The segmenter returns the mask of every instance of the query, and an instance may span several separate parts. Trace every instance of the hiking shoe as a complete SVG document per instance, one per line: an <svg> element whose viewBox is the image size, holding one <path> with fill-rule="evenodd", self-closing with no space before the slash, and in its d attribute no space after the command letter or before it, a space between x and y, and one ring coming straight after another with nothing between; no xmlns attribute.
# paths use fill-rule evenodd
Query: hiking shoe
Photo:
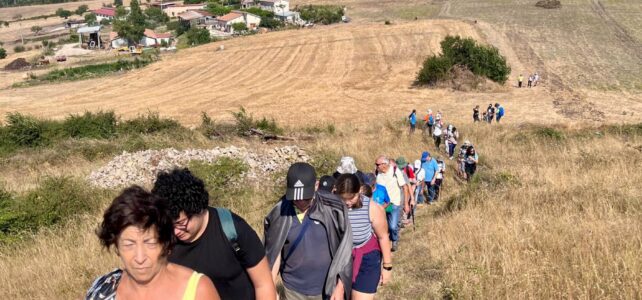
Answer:
<svg viewBox="0 0 642 300"><path fill-rule="evenodd" d="M397 241L393 241L391 251L393 252L397 251L398 246L398 242Z"/></svg>

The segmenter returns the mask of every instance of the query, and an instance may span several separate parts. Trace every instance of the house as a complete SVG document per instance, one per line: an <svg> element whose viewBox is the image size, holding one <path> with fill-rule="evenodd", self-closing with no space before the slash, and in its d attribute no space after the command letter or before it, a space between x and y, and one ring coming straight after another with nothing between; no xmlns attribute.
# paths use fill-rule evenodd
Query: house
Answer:
<svg viewBox="0 0 642 300"><path fill-rule="evenodd" d="M244 23L249 30L256 30L261 22L261 18L258 16L247 12L241 11L233 11L227 14L216 18L215 29L229 33L234 33L233 24L240 23Z"/></svg>
<svg viewBox="0 0 642 300"><path fill-rule="evenodd" d="M205 25L209 20L213 20L214 18L212 14L206 11L202 10L192 10L181 13L177 16L180 22L189 27L192 27L201 25Z"/></svg>
<svg viewBox="0 0 642 300"><path fill-rule="evenodd" d="M99 25L98 26L84 27L78 28L77 32L79 40L79 46L83 49L83 40L86 44L86 49L93 49L95 48L100 49L101 45L100 31L103 27ZM88 35L88 39L83 39L84 34Z"/></svg>
<svg viewBox="0 0 642 300"><path fill-rule="evenodd" d="M110 21L114 19L116 15L116 8L107 7L103 7L101 8L96 10L90 11L96 15L96 22L100 22L104 19L110 20Z"/></svg>
<svg viewBox="0 0 642 300"><path fill-rule="evenodd" d="M254 7L258 7L258 5L256 1L254 0L242 0L241 3L241 7L242 9L246 9Z"/></svg>
<svg viewBox="0 0 642 300"><path fill-rule="evenodd" d="M274 12L276 14L287 12L289 12L289 1L287 0L260 0L259 3L259 7L263 10Z"/></svg>
<svg viewBox="0 0 642 300"><path fill-rule="evenodd" d="M275 13L275 18L279 19L281 21L288 23L303 25L305 21L301 19L300 14L299 12L291 11L283 11L285 12L281 12Z"/></svg>
<svg viewBox="0 0 642 300"><path fill-rule="evenodd" d="M191 11L203 10L207 6L204 4L187 4L183 5L176 4L168 6L167 6L162 10L170 17L176 17L186 12Z"/></svg>
<svg viewBox="0 0 642 300"><path fill-rule="evenodd" d="M160 46L164 41L168 46L171 42L171 33L157 33L150 29L145 29L144 35L138 43L140 45L147 47L156 47ZM110 44L111 48L116 49L129 46L128 41L124 38L119 37L116 32L110 32L109 37Z"/></svg>

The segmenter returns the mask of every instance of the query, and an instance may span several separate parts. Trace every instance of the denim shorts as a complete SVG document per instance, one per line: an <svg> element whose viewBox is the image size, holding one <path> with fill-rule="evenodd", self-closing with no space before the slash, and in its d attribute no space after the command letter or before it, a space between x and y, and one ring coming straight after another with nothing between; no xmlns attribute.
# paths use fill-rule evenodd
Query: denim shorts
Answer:
<svg viewBox="0 0 642 300"><path fill-rule="evenodd" d="M355 281L353 284L352 289L362 293L367 293L372 294L376 293L380 281L381 273L381 265L382 255L379 250L375 250L368 253L364 255Z"/></svg>

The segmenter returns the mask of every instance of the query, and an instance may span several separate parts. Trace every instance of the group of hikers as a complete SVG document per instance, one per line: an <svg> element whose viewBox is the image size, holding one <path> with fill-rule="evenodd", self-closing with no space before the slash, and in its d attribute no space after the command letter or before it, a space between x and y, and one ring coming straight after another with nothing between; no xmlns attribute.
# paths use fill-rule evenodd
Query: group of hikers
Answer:
<svg viewBox="0 0 642 300"><path fill-rule="evenodd" d="M490 124L493 122L493 118L498 124L505 114L505 110L503 106L498 103L493 104L489 103L487 108L482 114L482 119L480 119L480 108L477 104L473 110L473 122L478 122L482 121L486 122Z"/></svg>
<svg viewBox="0 0 642 300"><path fill-rule="evenodd" d="M537 86L538 83L540 79L540 75L536 72L533 74L529 74L527 78L527 87L531 88L532 87ZM524 76L521 74L519 74L518 79L518 88L522 88L524 79Z"/></svg>
<svg viewBox="0 0 642 300"><path fill-rule="evenodd" d="M443 161L438 161L426 150L419 159L409 165L403 156L395 160L383 155L376 158L372 173L358 170L353 157L342 157L335 173L318 178L314 167L307 163L299 162L292 164L287 172L285 193L264 219L263 241L243 218L227 209L210 207L210 199L204 182L184 167L158 173L151 191L135 185L123 190L105 211L97 234L102 245L108 249L113 248L121 261L121 267L96 279L86 294L86 299L278 299L276 282L280 274L283 289L279 294L281 299L373 299L378 287L391 281L393 266L392 252L398 250L400 229L413 224L415 208L425 202L432 203L438 200L446 166Z"/></svg>

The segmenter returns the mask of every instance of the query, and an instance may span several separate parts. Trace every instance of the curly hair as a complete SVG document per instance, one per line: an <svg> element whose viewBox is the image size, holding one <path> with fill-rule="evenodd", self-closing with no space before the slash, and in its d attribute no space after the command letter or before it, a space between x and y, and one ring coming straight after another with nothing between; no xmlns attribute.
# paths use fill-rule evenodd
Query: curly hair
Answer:
<svg viewBox="0 0 642 300"><path fill-rule="evenodd" d="M103 246L108 249L113 245L117 246L118 239L123 230L130 226L138 227L146 230L151 229L156 231L158 240L162 247L162 256L167 256L175 243L173 221L169 214L168 208L165 200L148 192L140 186L135 185L123 190L120 195L115 198L105 212L103 216L103 220L96 232Z"/></svg>
<svg viewBox="0 0 642 300"><path fill-rule="evenodd" d="M202 180L195 176L186 168L181 169L177 168L169 172L161 172L157 175L155 183L151 192L156 195L167 200L169 205L170 216L175 220L178 218L181 211L185 213L188 218L200 213L208 207L209 199L209 195Z"/></svg>

